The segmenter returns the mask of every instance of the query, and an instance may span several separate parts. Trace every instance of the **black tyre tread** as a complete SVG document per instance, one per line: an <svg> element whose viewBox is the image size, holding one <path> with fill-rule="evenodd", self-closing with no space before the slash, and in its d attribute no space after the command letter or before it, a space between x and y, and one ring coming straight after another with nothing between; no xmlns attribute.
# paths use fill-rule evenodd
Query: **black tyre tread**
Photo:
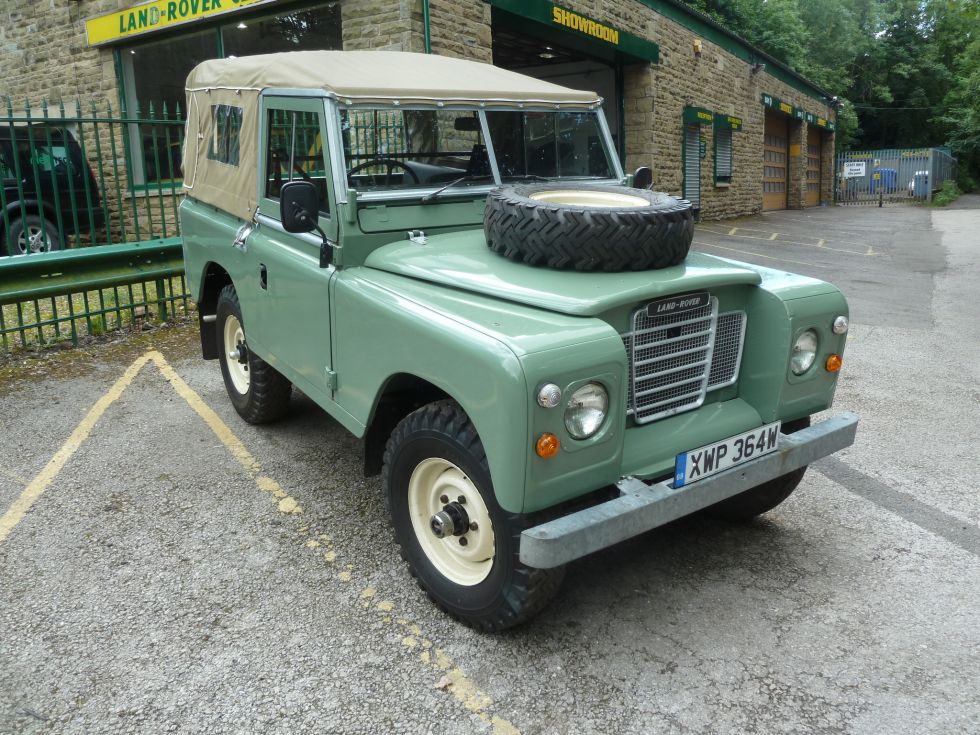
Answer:
<svg viewBox="0 0 980 735"><path fill-rule="evenodd" d="M250 379L248 397L240 406L238 402L232 402L241 417L248 423L257 425L274 422L282 418L289 410L292 386L289 380L254 353L249 350L249 373ZM223 299L230 303L244 328L239 299L233 284L227 284L220 293L218 300L219 309ZM225 364L226 356L222 353L220 357L223 374L225 373ZM233 389L225 375L226 385L230 393ZM221 344L222 337L219 332L217 343ZM221 324L216 322L216 329L221 329Z"/></svg>
<svg viewBox="0 0 980 735"><path fill-rule="evenodd" d="M495 632L516 626L532 618L548 605L559 589L565 574L565 568L539 569L526 566L518 560L520 533L532 525L526 516L507 512L502 510L513 541L514 581L497 610L479 615L465 615L446 606L427 588L401 542L396 538L400 553L416 583L441 610L468 626L486 632ZM440 433L456 439L489 474L489 468L484 448L472 423L459 404L449 398L423 406L407 416L397 425L386 445L382 475L382 487L389 488L394 448L413 434L424 431ZM390 492L385 492L386 509L391 515Z"/></svg>
<svg viewBox="0 0 980 735"><path fill-rule="evenodd" d="M725 500L706 509L707 514L720 518L739 521L748 521L773 509L789 498L801 482L808 467L804 466ZM781 433L789 434L810 426L810 417L785 423Z"/></svg>
<svg viewBox="0 0 980 735"><path fill-rule="evenodd" d="M555 185L503 186L488 195L484 218L484 226L488 248L510 259L547 268L614 272L659 269L679 264L687 257L693 237L694 228L693 211L689 202L663 194L617 187ZM529 198L530 193L559 188L589 189L641 195L651 201L651 206L637 209L589 208L540 202Z"/></svg>

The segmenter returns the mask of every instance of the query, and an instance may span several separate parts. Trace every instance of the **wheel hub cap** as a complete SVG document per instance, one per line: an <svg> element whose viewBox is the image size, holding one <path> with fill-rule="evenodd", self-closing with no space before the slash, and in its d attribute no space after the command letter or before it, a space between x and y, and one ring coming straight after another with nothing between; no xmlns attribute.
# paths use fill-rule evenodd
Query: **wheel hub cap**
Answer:
<svg viewBox="0 0 980 735"><path fill-rule="evenodd" d="M487 578L493 567L495 551L495 535L489 512L480 491L469 477L455 464L445 459L436 457L424 460L417 465L409 480L408 495L408 508L412 527L419 545L427 560L447 579L462 586L474 586Z"/></svg>

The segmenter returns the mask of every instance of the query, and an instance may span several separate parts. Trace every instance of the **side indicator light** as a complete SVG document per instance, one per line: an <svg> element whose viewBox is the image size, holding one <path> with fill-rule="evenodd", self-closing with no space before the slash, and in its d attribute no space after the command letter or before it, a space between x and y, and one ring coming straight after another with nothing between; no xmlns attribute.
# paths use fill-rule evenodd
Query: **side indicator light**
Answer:
<svg viewBox="0 0 980 735"><path fill-rule="evenodd" d="M826 359L825 367L828 372L837 372L841 369L842 363L842 358L836 354L832 354Z"/></svg>
<svg viewBox="0 0 980 735"><path fill-rule="evenodd" d="M545 459L549 459L557 455L560 447L560 441L556 435L549 433L544 433L537 440L535 448L537 455Z"/></svg>

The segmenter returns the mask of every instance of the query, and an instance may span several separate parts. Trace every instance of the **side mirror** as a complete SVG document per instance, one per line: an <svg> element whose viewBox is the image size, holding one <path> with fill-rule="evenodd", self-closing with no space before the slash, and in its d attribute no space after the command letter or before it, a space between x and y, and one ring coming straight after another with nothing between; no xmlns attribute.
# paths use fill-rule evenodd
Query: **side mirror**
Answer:
<svg viewBox="0 0 980 735"><path fill-rule="evenodd" d="M633 187L640 189L648 189L652 186L653 180L652 172L650 168L645 166L637 168L633 176Z"/></svg>
<svg viewBox="0 0 980 735"><path fill-rule="evenodd" d="M303 180L293 180L283 184L280 193L280 215L283 228L289 233L305 233L314 231L317 227L317 222L316 218L319 207L319 196L314 183Z"/></svg>
<svg viewBox="0 0 980 735"><path fill-rule="evenodd" d="M311 182L303 180L293 180L283 184L280 191L280 216L283 227L288 233L307 233L315 231L320 234L322 240L320 250L319 264L321 268L326 268L332 263L333 251L325 233L318 225L317 214L319 207L319 194L315 185Z"/></svg>

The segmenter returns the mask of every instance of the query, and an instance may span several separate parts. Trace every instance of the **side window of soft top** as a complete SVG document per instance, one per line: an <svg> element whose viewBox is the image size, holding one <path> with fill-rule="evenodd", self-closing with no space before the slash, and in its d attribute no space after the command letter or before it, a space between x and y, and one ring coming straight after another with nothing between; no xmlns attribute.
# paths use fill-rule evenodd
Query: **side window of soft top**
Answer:
<svg viewBox="0 0 980 735"><path fill-rule="evenodd" d="M315 184L319 193L320 214L329 215L325 159L325 154L321 132L321 116L319 112L269 109L267 113L266 178L264 185L264 196L277 201L283 184L294 179L310 181Z"/></svg>

